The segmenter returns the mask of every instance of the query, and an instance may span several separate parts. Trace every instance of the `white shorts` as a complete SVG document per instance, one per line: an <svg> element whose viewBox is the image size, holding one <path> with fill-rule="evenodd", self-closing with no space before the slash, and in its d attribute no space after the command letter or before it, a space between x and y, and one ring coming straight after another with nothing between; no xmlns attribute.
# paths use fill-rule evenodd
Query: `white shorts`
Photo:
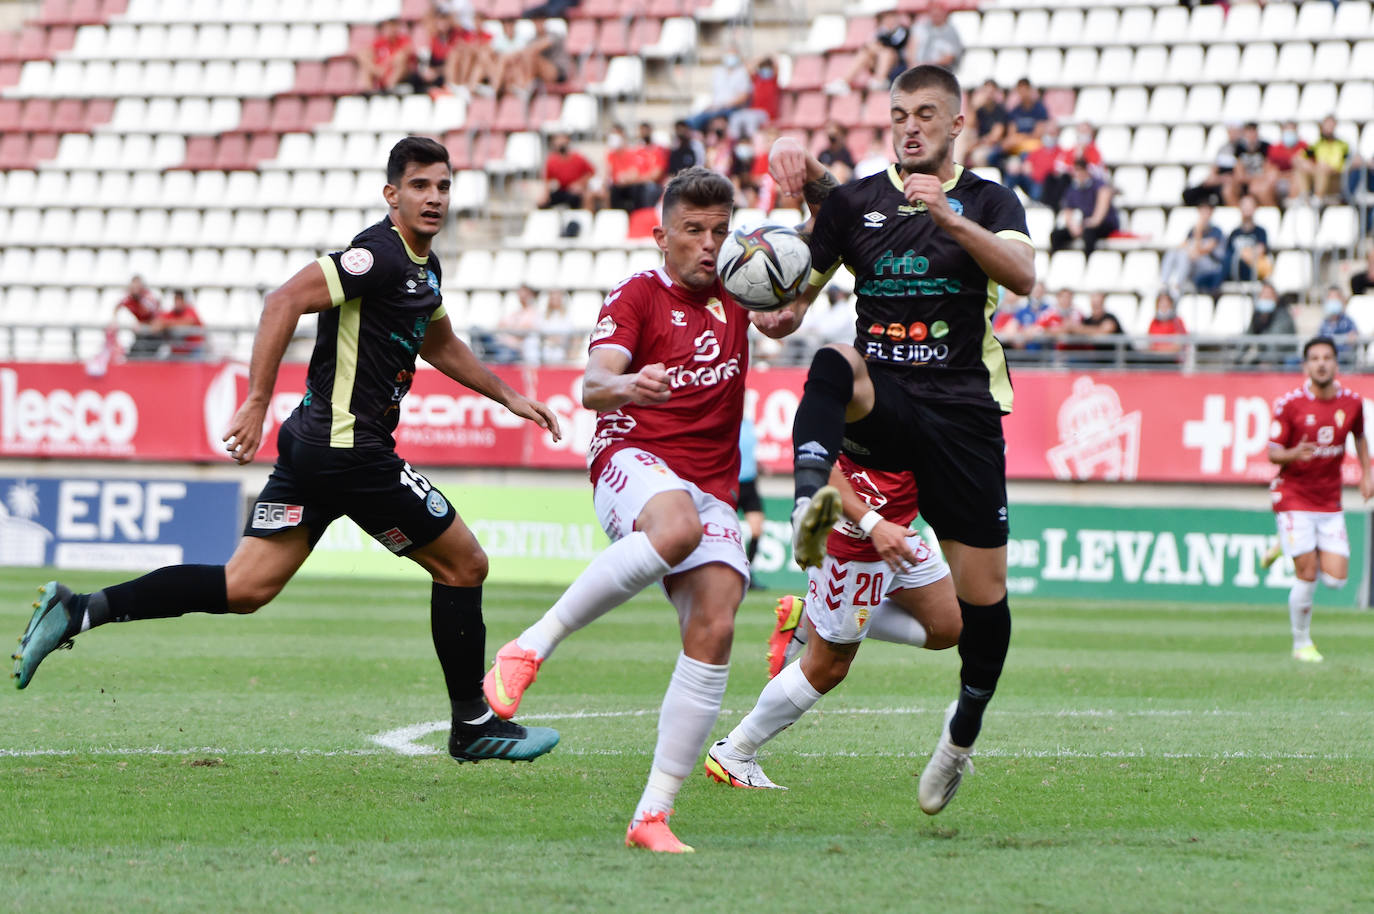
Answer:
<svg viewBox="0 0 1374 914"><path fill-rule="evenodd" d="M809 586L805 604L807 615L819 636L830 643L856 643L866 638L870 613L892 591L923 587L942 579L950 573L947 564L923 541L917 538L912 547L919 560L915 566L901 572L895 572L883 561L841 561L827 554L821 567L808 569Z"/></svg>
<svg viewBox="0 0 1374 914"><path fill-rule="evenodd" d="M633 532L635 522L649 500L661 492L684 491L689 494L702 523L703 535L698 547L684 560L670 569L669 574L679 573L713 562L722 563L738 571L747 585L750 574L736 512L721 500L704 492L694 484L681 478L652 453L638 448L625 448L612 455L594 486L594 509L603 529L613 542Z"/></svg>
<svg viewBox="0 0 1374 914"><path fill-rule="evenodd" d="M1349 543L1343 512L1282 511L1276 513L1276 523L1281 547L1285 555L1291 558L1318 550L1324 553L1349 556Z"/></svg>

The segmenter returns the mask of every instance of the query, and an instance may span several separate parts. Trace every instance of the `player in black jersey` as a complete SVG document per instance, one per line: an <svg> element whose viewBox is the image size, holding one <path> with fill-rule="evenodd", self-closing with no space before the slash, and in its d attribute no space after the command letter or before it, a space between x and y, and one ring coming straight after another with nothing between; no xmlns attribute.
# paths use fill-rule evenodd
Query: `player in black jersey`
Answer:
<svg viewBox="0 0 1374 914"><path fill-rule="evenodd" d="M493 399L559 438L558 420L547 407L516 392L485 367L454 333L440 298L440 264L430 248L447 214L451 181L448 151L434 140L409 136L393 146L387 166L387 217L357 235L348 249L320 257L266 297L251 358L248 395L224 436L227 451L241 465L252 461L259 447L267 409L281 359L303 313L321 313L303 401L279 429L277 464L253 507L242 539L226 566L175 565L90 594L75 594L56 582L47 583L14 660L17 686L24 689L45 656L80 633L104 623L179 616L187 612L252 613L270 601L302 565L330 522L345 514L385 546L423 566L432 576L431 617L433 640L449 690L453 719L448 752L459 761L532 759L553 749L559 734L548 728L525 728L493 716L483 697L481 683L485 668L485 637L480 590L488 569L486 553L443 494L397 455L392 435L419 356L458 382Z"/></svg>
<svg viewBox="0 0 1374 914"><path fill-rule="evenodd" d="M1010 189L981 179L953 162L953 142L964 126L959 83L947 69L926 64L903 72L891 86L891 114L897 162L886 171L841 187L794 139L777 140L769 165L784 194L804 193L813 212L811 287L799 300L777 312L751 317L764 333L781 338L796 329L817 293L842 261L854 273L857 306L856 345L833 344L817 352L794 423L795 533L798 561L818 562L839 499L825 483L841 446L856 463L879 470L913 470L922 497L922 512L934 529L951 568L961 608L961 691L948 713L939 744L920 781L919 804L930 815L942 810L957 789L1005 660L1011 630L1006 589L1007 510L1002 415L1011 411L1012 393L1005 357L989 323L1001 285L1024 295L1034 282L1034 260L1023 208Z"/></svg>

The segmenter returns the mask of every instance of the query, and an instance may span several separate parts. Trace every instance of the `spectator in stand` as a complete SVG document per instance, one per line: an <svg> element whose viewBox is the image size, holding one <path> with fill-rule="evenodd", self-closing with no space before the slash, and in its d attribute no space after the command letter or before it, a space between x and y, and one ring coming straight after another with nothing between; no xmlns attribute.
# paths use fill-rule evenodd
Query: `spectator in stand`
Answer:
<svg viewBox="0 0 1374 914"><path fill-rule="evenodd" d="M507 90L524 84L526 64L524 52L531 36L520 33L515 26L515 20L502 20L502 29L494 34L488 33L490 39L484 56L485 68L474 77L474 91L484 95L498 95Z"/></svg>
<svg viewBox="0 0 1374 914"><path fill-rule="evenodd" d="M416 69L416 54L410 34L403 28L399 18L391 18L380 23L376 34L369 47L359 51L357 58L361 73L363 93L395 91L408 77L414 76L418 80Z"/></svg>
<svg viewBox="0 0 1374 914"><path fill-rule="evenodd" d="M949 9L944 0L937 0L928 6L925 14L915 23L907 46L910 65L935 64L957 73L964 51L962 39L954 25L948 22Z"/></svg>
<svg viewBox="0 0 1374 914"><path fill-rule="evenodd" d="M835 95L845 95L857 88L865 87L877 91L887 91L895 77L908 68L904 55L912 35L908 17L900 11L886 11L878 15L875 35L859 49L849 69L843 77L835 80L825 86L825 92Z"/></svg>
<svg viewBox="0 0 1374 914"><path fill-rule="evenodd" d="M1293 336L1297 333L1295 323L1287 305L1281 303L1274 287L1267 282L1262 284L1254 299L1252 316L1245 332L1247 336ZM1247 347L1240 357L1241 364L1274 367L1282 366L1286 361L1285 352L1292 354L1297 348L1291 343L1256 342Z"/></svg>
<svg viewBox="0 0 1374 914"><path fill-rule="evenodd" d="M1329 115L1321 121L1319 137L1295 163L1300 194L1313 196L1320 201L1336 202L1341 189L1341 177L1350 158L1350 144L1334 135L1337 124L1334 116Z"/></svg>
<svg viewBox="0 0 1374 914"><path fill-rule="evenodd" d="M652 206L656 203L667 175L668 149L654 141L652 124L646 121L639 123L636 150L641 172L648 184L653 185L652 189L645 192L653 196L646 205Z"/></svg>
<svg viewBox="0 0 1374 914"><path fill-rule="evenodd" d="M750 103L753 91L753 80L749 69L742 60L737 46L731 45L719 64L712 72L712 85L710 99L705 109L688 117L687 121L692 128L698 130L707 129L715 118L728 119L734 112L746 108Z"/></svg>
<svg viewBox="0 0 1374 914"><path fill-rule="evenodd" d="M747 106L732 113L728 119L730 135L738 137L751 137L764 126L776 122L780 112L781 90L778 83L778 75L775 60L770 56L765 56L754 63L750 70L752 92Z"/></svg>
<svg viewBox="0 0 1374 914"><path fill-rule="evenodd" d="M1076 240L1081 239L1085 254L1092 254L1099 240L1104 239L1119 228L1119 217L1112 201L1116 191L1109 182L1093 174L1086 159L1077 159L1073 168L1073 184L1064 192L1061 216L1063 225L1052 230L1050 238L1051 253L1066 248Z"/></svg>
<svg viewBox="0 0 1374 914"><path fill-rule="evenodd" d="M704 135L705 167L727 176L731 174L734 168L734 144L730 139L728 133L728 120L723 116L718 116L708 122Z"/></svg>
<svg viewBox="0 0 1374 914"><path fill-rule="evenodd" d="M550 150L546 158L544 172L545 190L543 199L539 203L540 208L565 206L575 209L581 208L591 179L595 174L595 169L581 153L571 149L569 134L557 133L550 138Z"/></svg>
<svg viewBox="0 0 1374 914"><path fill-rule="evenodd" d="M666 178L670 178L686 168L705 164L705 148L692 127L685 119L674 122L674 145L668 154Z"/></svg>
<svg viewBox="0 0 1374 914"><path fill-rule="evenodd" d="M956 159L970 167L997 166L1003 155L1001 145L1008 123L1008 117L1004 94L995 81L989 78L970 93L969 105L972 109L972 129L965 129L958 138L966 144Z"/></svg>
<svg viewBox="0 0 1374 914"><path fill-rule="evenodd" d="M1182 336L1188 333L1184 323L1177 313L1173 296L1169 292L1161 290L1157 296L1155 304L1155 314L1148 327L1147 333L1151 336ZM1180 355L1184 349L1184 343L1176 340L1160 340L1149 344L1150 351L1156 353Z"/></svg>
<svg viewBox="0 0 1374 914"><path fill-rule="evenodd" d="M1262 175L1252 178L1249 184L1250 192L1261 206L1275 206L1296 194L1298 190L1294 169L1296 160L1305 154L1308 145L1299 138L1296 122L1288 121L1282 125L1280 142L1269 145Z"/></svg>
<svg viewBox="0 0 1374 914"><path fill-rule="evenodd" d="M565 38L562 33L550 30L547 18L535 18L533 22L534 32L529 41L521 47L508 55L504 84L506 88L527 95L532 94L537 88L555 85L566 82L572 72L572 61L565 44Z"/></svg>
<svg viewBox="0 0 1374 914"><path fill-rule="evenodd" d="M992 318L992 326L994 334L1005 348L1023 349L1025 343L1021 334L1021 327L1017 314L1025 303L1025 299L1015 293L1003 288L1000 294L997 308Z"/></svg>
<svg viewBox="0 0 1374 914"><path fill-rule="evenodd" d="M1179 246L1166 252L1161 263L1161 283L1177 299L1188 285L1205 292L1214 291L1224 277L1223 260L1225 238L1222 232L1212 221L1214 209L1210 203L1202 202L1197 207L1197 220L1187 239Z"/></svg>
<svg viewBox="0 0 1374 914"><path fill-rule="evenodd" d="M1073 131L1073 142L1068 145L1056 145L1050 149L1051 161L1047 174L1038 179L1040 186L1037 199L1057 213L1061 206L1064 195L1072 184L1074 163L1080 159L1087 162L1091 171L1098 177L1106 177L1101 154L1095 143L1095 128L1087 122L1080 122ZM1032 179L1036 178L1035 162L1031 162ZM1033 159L1038 153L1032 153L1029 159Z"/></svg>
<svg viewBox="0 0 1374 914"><path fill-rule="evenodd" d="M1090 295L1090 314L1082 319L1080 331L1081 335L1102 337L1122 335L1125 331L1119 319L1112 313L1106 310L1106 294L1099 291ZM1117 348L1116 343L1103 341L1092 344L1092 348L1099 352L1111 352Z"/></svg>
<svg viewBox="0 0 1374 914"><path fill-rule="evenodd" d="M1067 337L1079 335L1081 331L1082 315L1074 305L1073 292L1070 288L1061 288L1056 295L1053 306L1042 313L1036 321L1047 341L1052 341L1055 349L1079 348L1065 341Z"/></svg>
<svg viewBox="0 0 1374 914"><path fill-rule="evenodd" d="M1015 312L1020 347L1029 350L1038 350L1047 347L1043 338L1044 330L1040 319L1054 309L1054 304L1049 297L1042 281L1037 280L1033 286L1031 293Z"/></svg>
<svg viewBox="0 0 1374 914"><path fill-rule="evenodd" d="M1008 111L1007 125L1001 145L1002 157L995 164L1002 168L1004 185L1016 188L1023 172L1028 172L1027 156L1043 146L1050 118L1039 92L1024 76L1016 84L1016 94L1017 104Z"/></svg>
<svg viewBox="0 0 1374 914"><path fill-rule="evenodd" d="M848 129L836 121L830 121L826 127L827 145L817 155L817 160L826 167L840 184L848 183L853 175L855 163L848 146Z"/></svg>
<svg viewBox="0 0 1374 914"><path fill-rule="evenodd" d="M1266 280L1272 271L1272 261L1268 254L1268 240L1266 230L1255 222L1256 201L1253 196L1247 195L1240 199L1241 222L1228 236L1224 257L1225 279L1241 281Z"/></svg>
<svg viewBox="0 0 1374 914"><path fill-rule="evenodd" d="M189 302L185 291L177 290L174 294L171 308L157 314L152 323L152 329L162 334L168 345L167 352L173 358L183 359L198 358L203 354L205 336L196 330L204 325L201 318Z"/></svg>
<svg viewBox="0 0 1374 914"><path fill-rule="evenodd" d="M127 310L137 322L134 341L127 354L132 358L150 358L157 354L161 345L162 337L155 324L160 310L160 302L146 286L141 276L135 274L129 282L125 296L118 301L114 309L113 317L117 320L120 310Z"/></svg>
<svg viewBox="0 0 1374 914"><path fill-rule="evenodd" d="M1219 205L1222 201L1223 191L1232 179L1236 164L1236 145L1240 138L1240 124L1227 124L1228 142L1221 147L1207 177L1198 185L1186 188L1182 195L1183 204L1190 206L1197 206L1205 202L1213 206Z"/></svg>
<svg viewBox="0 0 1374 914"><path fill-rule="evenodd" d="M420 50L417 65L417 81L423 92L441 89L449 82L449 74L459 67L456 62L450 63L450 59L462 52L464 34L453 15L439 10L432 10L425 20L426 43Z"/></svg>
<svg viewBox="0 0 1374 914"><path fill-rule="evenodd" d="M1362 269L1358 269L1351 277L1350 282L1351 295L1361 295L1369 293L1374 287L1374 243L1367 247L1365 264Z"/></svg>
<svg viewBox="0 0 1374 914"><path fill-rule="evenodd" d="M493 92L493 87L482 82L483 79L498 80L500 73L500 62L493 45L493 36L478 25L471 0L460 0L452 4L451 16L457 27L457 33L445 59L445 81L452 91L468 97L477 92Z"/></svg>
<svg viewBox="0 0 1374 914"><path fill-rule="evenodd" d="M516 291L516 296L519 303L517 309L502 316L497 325L497 332L491 336L487 344L487 356L490 361L509 363L520 361L528 354L538 352L538 343L535 333L540 327L540 312L538 306L538 296L534 289L526 283L522 283Z"/></svg>
<svg viewBox="0 0 1374 914"><path fill-rule="evenodd" d="M562 364L568 361L577 347L575 329L568 314L564 290L554 288L547 292L543 319L536 319L532 332L526 335L522 352L526 364Z"/></svg>
<svg viewBox="0 0 1374 914"><path fill-rule="evenodd" d="M1268 158L1270 144L1259 137L1258 125L1252 121L1243 125L1241 135L1234 148L1236 162L1229 181L1222 186L1222 197L1227 205L1237 205L1243 196L1252 195L1251 185L1257 183L1263 188L1265 184L1265 168Z"/></svg>
<svg viewBox="0 0 1374 914"><path fill-rule="evenodd" d="M1354 359L1354 345L1358 342L1359 332L1358 327L1346 311L1347 302L1338 286L1330 285L1327 289L1322 308L1323 319L1316 335L1328 337L1336 341L1338 361L1343 364L1351 364Z"/></svg>

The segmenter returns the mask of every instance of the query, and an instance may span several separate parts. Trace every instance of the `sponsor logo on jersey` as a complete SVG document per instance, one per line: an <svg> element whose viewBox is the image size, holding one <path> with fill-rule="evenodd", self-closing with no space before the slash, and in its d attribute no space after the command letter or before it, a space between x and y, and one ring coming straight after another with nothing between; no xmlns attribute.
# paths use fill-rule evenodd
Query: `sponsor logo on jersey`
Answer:
<svg viewBox="0 0 1374 914"><path fill-rule="evenodd" d="M672 389L694 386L709 387L738 376L740 373L738 356L733 356L728 361L713 365L705 365L700 368L694 369L683 366L673 366L667 370L668 378Z"/></svg>
<svg viewBox="0 0 1374 914"><path fill-rule="evenodd" d="M257 503L254 508L252 527L259 530L273 530L296 526L301 522L303 514L303 506L278 503Z"/></svg>
<svg viewBox="0 0 1374 914"><path fill-rule="evenodd" d="M605 315L599 320L590 337L591 342L595 342L609 337L616 332L617 326L611 315Z"/></svg>
<svg viewBox="0 0 1374 914"><path fill-rule="evenodd" d="M898 323L892 323L887 326L886 331L886 335L894 342L899 342L905 339L907 335L907 329L905 325Z"/></svg>
<svg viewBox="0 0 1374 914"><path fill-rule="evenodd" d="M884 214L875 210L867 213L863 215L865 227L872 228L882 228L887 216Z"/></svg>
<svg viewBox="0 0 1374 914"><path fill-rule="evenodd" d="M929 332L927 326L921 322L914 322L907 328L908 332L908 338L914 341L920 341L925 339Z"/></svg>
<svg viewBox="0 0 1374 914"><path fill-rule="evenodd" d="M716 338L712 330L708 329L694 339L694 344L696 348L693 358L694 361L703 362L711 361L717 358L721 351L719 342Z"/></svg>
<svg viewBox="0 0 1374 914"><path fill-rule="evenodd" d="M1315 424L1315 416L1312 414L1307 414L1305 417L1305 424L1310 426Z"/></svg>
<svg viewBox="0 0 1374 914"><path fill-rule="evenodd" d="M948 344L940 343L933 345L922 343L894 343L890 345L882 341L867 341L865 345L864 354L865 358L889 362L914 364L946 361L949 356Z"/></svg>
<svg viewBox="0 0 1374 914"><path fill-rule="evenodd" d="M405 535L399 528L394 527L381 533L375 534L373 538L394 553L398 553L406 547L412 545L412 540Z"/></svg>
<svg viewBox="0 0 1374 914"><path fill-rule="evenodd" d="M448 503L442 494L436 489L431 489L426 499L426 508L434 517L441 517L445 515L448 509Z"/></svg>
<svg viewBox="0 0 1374 914"><path fill-rule="evenodd" d="M686 326L685 312L677 309L671 309L671 322L673 326L682 327Z"/></svg>
<svg viewBox="0 0 1374 914"><path fill-rule="evenodd" d="M418 288L417 282L414 279L406 280L406 285L408 293L413 294L417 292Z"/></svg>
<svg viewBox="0 0 1374 914"><path fill-rule="evenodd" d="M351 275L362 275L368 272L373 265L374 259L372 252L365 248L350 248L342 253L339 260L340 266Z"/></svg>

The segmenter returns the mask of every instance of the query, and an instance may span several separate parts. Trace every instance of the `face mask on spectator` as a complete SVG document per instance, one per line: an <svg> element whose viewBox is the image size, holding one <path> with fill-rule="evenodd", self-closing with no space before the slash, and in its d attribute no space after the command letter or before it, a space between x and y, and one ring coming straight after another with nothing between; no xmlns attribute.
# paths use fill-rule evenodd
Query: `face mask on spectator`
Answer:
<svg viewBox="0 0 1374 914"><path fill-rule="evenodd" d="M1284 131L1282 135L1282 144L1285 146L1295 146L1298 140L1296 131Z"/></svg>
<svg viewBox="0 0 1374 914"><path fill-rule="evenodd" d="M1255 303L1255 310L1259 313L1270 313L1274 311L1276 307L1276 300L1268 297L1258 297Z"/></svg>
<svg viewBox="0 0 1374 914"><path fill-rule="evenodd" d="M607 143L608 147L614 149L622 147L624 144L624 139L623 135L616 133L610 133L607 138Z"/></svg>
<svg viewBox="0 0 1374 914"><path fill-rule="evenodd" d="M1339 297L1333 296L1325 299L1323 310L1326 315L1335 315L1340 313L1343 309L1343 302Z"/></svg>
<svg viewBox="0 0 1374 914"><path fill-rule="evenodd" d="M771 66L763 66L758 69L758 74L761 79L772 79L775 71Z"/></svg>
<svg viewBox="0 0 1374 914"><path fill-rule="evenodd" d="M726 54L722 61L723 65L728 68L733 68L739 65L740 59L737 55L731 54Z"/></svg>

